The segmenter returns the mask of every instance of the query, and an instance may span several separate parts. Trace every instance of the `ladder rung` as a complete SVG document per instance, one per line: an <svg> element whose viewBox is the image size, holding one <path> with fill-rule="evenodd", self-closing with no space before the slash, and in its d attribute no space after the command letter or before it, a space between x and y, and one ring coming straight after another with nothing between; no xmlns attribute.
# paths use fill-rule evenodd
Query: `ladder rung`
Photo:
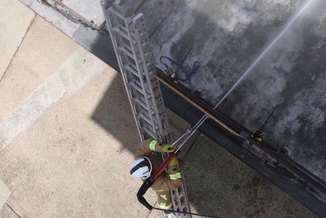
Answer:
<svg viewBox="0 0 326 218"><path fill-rule="evenodd" d="M128 65L132 70L137 71L137 65L133 64L131 64L129 63Z"/></svg>
<svg viewBox="0 0 326 218"><path fill-rule="evenodd" d="M141 83L139 79L139 77L136 77L138 78L134 78L134 79L130 81L134 81L132 82L139 88L143 90L144 90L144 88Z"/></svg>
<svg viewBox="0 0 326 218"><path fill-rule="evenodd" d="M130 40L130 39L127 33L124 32L120 29L122 28L116 27L112 29L114 30L113 31L124 37L125 39Z"/></svg>
<svg viewBox="0 0 326 218"><path fill-rule="evenodd" d="M151 120L150 115L151 114L149 109L148 111L147 109L146 113L145 110L142 114L146 119Z"/></svg>
<svg viewBox="0 0 326 218"><path fill-rule="evenodd" d="M119 29L119 31L123 32L125 35L128 35L128 31L127 27L125 27L121 25L119 27L115 27Z"/></svg>
<svg viewBox="0 0 326 218"><path fill-rule="evenodd" d="M142 119L148 123L152 126L152 122L149 117L145 117L147 116L143 113L142 112L139 116L140 119Z"/></svg>
<svg viewBox="0 0 326 218"><path fill-rule="evenodd" d="M143 109L147 110L148 108L145 102L142 102L140 99L136 98L134 99L135 103L136 103L142 107Z"/></svg>
<svg viewBox="0 0 326 218"><path fill-rule="evenodd" d="M138 95L136 99L140 101L139 102L143 103L143 105L145 105L147 109L149 107L146 102L146 97L143 95Z"/></svg>
<svg viewBox="0 0 326 218"><path fill-rule="evenodd" d="M142 85L138 77L136 81L136 77L133 81L135 84L136 85L141 89L144 90Z"/></svg>
<svg viewBox="0 0 326 218"><path fill-rule="evenodd" d="M130 72L137 77L140 77L140 74L129 65L127 65L126 64L125 69Z"/></svg>
<svg viewBox="0 0 326 218"><path fill-rule="evenodd" d="M136 84L137 83L132 82L128 83L130 84L131 88L135 89L135 90L144 95L146 94L143 89Z"/></svg>
<svg viewBox="0 0 326 218"><path fill-rule="evenodd" d="M154 138L156 138L156 136L155 132L154 132L148 128L147 127L143 127L143 130L145 130L145 132Z"/></svg>
<svg viewBox="0 0 326 218"><path fill-rule="evenodd" d="M144 90L142 91L146 93L146 94L150 92L146 91L146 87L143 87L143 86L140 81L141 80L136 81L138 80L133 80L133 82L139 89ZM148 100L150 97L148 94L147 96Z"/></svg>
<svg viewBox="0 0 326 218"><path fill-rule="evenodd" d="M143 119L143 117L137 117L142 119L139 120L143 121L142 124L142 126L152 131L153 132L155 132L154 123L150 122L147 120Z"/></svg>
<svg viewBox="0 0 326 218"><path fill-rule="evenodd" d="M128 66L129 68L130 66L131 70L134 70L132 71L137 72L137 73L140 77L141 73L139 73L136 65L134 64L129 63Z"/></svg>
<svg viewBox="0 0 326 218"><path fill-rule="evenodd" d="M134 59L135 58L133 54L131 54L133 53L127 50L127 49L123 47L119 47L119 50L123 52L123 53L127 55L131 58Z"/></svg>

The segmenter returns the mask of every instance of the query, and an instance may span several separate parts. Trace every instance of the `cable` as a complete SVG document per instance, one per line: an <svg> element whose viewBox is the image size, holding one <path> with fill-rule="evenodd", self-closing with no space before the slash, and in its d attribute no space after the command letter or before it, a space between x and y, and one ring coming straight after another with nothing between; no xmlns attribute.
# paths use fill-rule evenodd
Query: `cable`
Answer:
<svg viewBox="0 0 326 218"><path fill-rule="evenodd" d="M208 118L208 115L206 114L201 117L201 118L194 126L186 130L187 131L172 144L175 145L180 142L183 138L185 138L178 146L175 152L175 153L179 152L186 143L196 132L203 124ZM214 107L213 109L215 110L221 103L220 100Z"/></svg>
<svg viewBox="0 0 326 218"><path fill-rule="evenodd" d="M197 134L194 138L194 139L190 145L189 145L187 149L182 155L184 158L181 159L184 161L188 155L192 150L194 146L195 146L197 142L200 137L201 133L200 132L198 133L197 131Z"/></svg>
<svg viewBox="0 0 326 218"><path fill-rule="evenodd" d="M258 130L261 131L263 131L268 123L271 119L276 111L278 109L279 105L276 105L273 109L272 111L268 116L262 125Z"/></svg>
<svg viewBox="0 0 326 218"><path fill-rule="evenodd" d="M216 218L221 218L223 217L209 215L205 214L202 214L190 212L182 211L183 212L179 211L167 209L163 209L154 207L152 209L160 211L173 213L184 214L197 216L201 217Z"/></svg>

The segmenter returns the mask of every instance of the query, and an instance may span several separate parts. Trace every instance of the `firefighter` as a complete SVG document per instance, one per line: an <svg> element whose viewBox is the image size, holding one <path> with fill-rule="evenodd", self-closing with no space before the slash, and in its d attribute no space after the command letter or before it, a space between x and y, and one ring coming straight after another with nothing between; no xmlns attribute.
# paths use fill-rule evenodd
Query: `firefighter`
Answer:
<svg viewBox="0 0 326 218"><path fill-rule="evenodd" d="M139 158L134 161L131 168L130 173L133 177L142 179L144 181L149 178L150 178L152 173L160 166L161 162L161 153L167 153L174 152L176 148L172 145L168 144L161 145L157 140L151 139L145 141L142 147L141 153ZM158 204L160 208L164 210L168 210L172 208L172 202L170 193L170 189L175 189L179 187L182 183L182 175L180 171L180 167L179 162L177 158L173 158L169 163L165 173L162 174L154 183L151 187L156 193L158 198Z"/></svg>

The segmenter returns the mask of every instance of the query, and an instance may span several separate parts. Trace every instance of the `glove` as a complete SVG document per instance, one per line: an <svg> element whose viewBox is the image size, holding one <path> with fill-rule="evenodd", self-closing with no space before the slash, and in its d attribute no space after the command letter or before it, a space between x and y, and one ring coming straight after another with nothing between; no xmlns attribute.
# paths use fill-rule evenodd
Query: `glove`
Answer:
<svg viewBox="0 0 326 218"><path fill-rule="evenodd" d="M166 153L171 153L175 151L176 150L175 146L170 144L165 144L167 145L162 145L161 150L161 152Z"/></svg>

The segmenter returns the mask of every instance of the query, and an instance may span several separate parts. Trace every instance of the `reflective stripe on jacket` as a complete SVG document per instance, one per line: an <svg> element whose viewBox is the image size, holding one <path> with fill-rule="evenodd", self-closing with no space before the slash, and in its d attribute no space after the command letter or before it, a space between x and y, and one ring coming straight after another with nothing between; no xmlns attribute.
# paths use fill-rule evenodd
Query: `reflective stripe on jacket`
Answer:
<svg viewBox="0 0 326 218"><path fill-rule="evenodd" d="M168 175L171 181L172 180L177 180L182 179L182 175L181 172L176 172L172 174L170 174Z"/></svg>
<svg viewBox="0 0 326 218"><path fill-rule="evenodd" d="M151 151L156 151L156 147L158 143L158 141L156 140L152 140L150 141L148 146Z"/></svg>

